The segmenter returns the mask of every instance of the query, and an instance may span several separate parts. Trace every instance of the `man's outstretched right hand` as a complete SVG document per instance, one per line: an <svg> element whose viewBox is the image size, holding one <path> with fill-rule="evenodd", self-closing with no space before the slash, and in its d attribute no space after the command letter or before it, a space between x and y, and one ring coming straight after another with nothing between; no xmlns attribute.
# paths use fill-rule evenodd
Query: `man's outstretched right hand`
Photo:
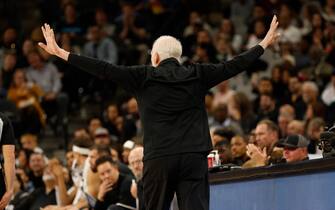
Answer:
<svg viewBox="0 0 335 210"><path fill-rule="evenodd" d="M53 55L57 56L67 61L68 60L69 52L65 51L64 49L60 48L56 42L56 41L53 29L48 24L44 24L41 28L44 37L46 41L46 44L45 44L41 42L38 43L40 47L50 54Z"/></svg>

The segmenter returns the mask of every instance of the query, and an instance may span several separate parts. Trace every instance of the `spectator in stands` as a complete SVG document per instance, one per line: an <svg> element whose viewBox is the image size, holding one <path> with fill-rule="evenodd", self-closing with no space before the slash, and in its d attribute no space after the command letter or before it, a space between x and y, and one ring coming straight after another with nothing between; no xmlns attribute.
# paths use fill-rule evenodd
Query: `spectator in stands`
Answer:
<svg viewBox="0 0 335 210"><path fill-rule="evenodd" d="M231 20L227 19L223 19L220 26L218 33L217 32L216 37L217 39L222 38L226 38L229 42L233 43L231 44L234 51L234 52L239 53L242 45L242 37L241 35L236 33L235 30L234 26Z"/></svg>
<svg viewBox="0 0 335 210"><path fill-rule="evenodd" d="M43 179L43 187L35 189L32 193L28 196L15 207L15 209L20 210L33 210L40 209L46 206L51 205L55 205L57 204L56 191L56 180L54 175L52 174L50 166L46 166L42 172L43 176L42 181Z"/></svg>
<svg viewBox="0 0 335 210"><path fill-rule="evenodd" d="M79 199L75 200L74 200L76 196L74 195L82 193L80 187L83 186L83 175L87 158L89 154L89 149L92 145L92 141L90 139L82 138L80 139L75 139L73 143L72 151L74 156L73 163L71 170L72 179L73 181L74 187L78 188L77 189L74 193L75 194L70 195L71 198L66 200L67 201L62 201L62 203L69 204L69 201L75 204L79 201Z"/></svg>
<svg viewBox="0 0 335 210"><path fill-rule="evenodd" d="M189 21L188 25L184 28L183 37L188 38L186 37L194 36L197 34L198 30L203 28L204 29L208 31L211 31L211 27L208 23L204 22L204 21L199 12L195 11L191 11L189 15L189 17L188 21Z"/></svg>
<svg viewBox="0 0 335 210"><path fill-rule="evenodd" d="M274 150L275 146L279 139L279 129L275 123L269 120L263 120L258 123L256 127L255 134L256 135L255 144L247 144L247 154L251 159L245 163L242 167L252 167L263 166L280 161L281 157L278 157Z"/></svg>
<svg viewBox="0 0 335 210"><path fill-rule="evenodd" d="M245 0L241 1L234 1L230 3L231 16L230 17L234 25L237 29L237 32L240 34L244 34L247 30L247 26L246 28L245 24L250 16L251 16L252 9L254 4L254 1L252 0Z"/></svg>
<svg viewBox="0 0 335 210"><path fill-rule="evenodd" d="M91 150L89 156L90 166L93 172L97 172L97 171L95 163L97 159L103 156L109 156L113 158L110 149L110 147L105 145L93 145L91 148ZM133 176L133 174L132 172L127 165L126 165L119 161L121 160L115 160L113 159L116 163L118 166L120 172L127 175L132 176Z"/></svg>
<svg viewBox="0 0 335 210"><path fill-rule="evenodd" d="M288 126L289 122L290 122L295 119L295 112L294 107L288 104L284 104L286 105L282 105L279 110L278 123L278 124L280 131L280 136L282 137L286 137L288 134Z"/></svg>
<svg viewBox="0 0 335 210"><path fill-rule="evenodd" d="M80 44L83 42L83 38L80 36L84 35L85 31L84 27L82 25L78 19L77 11L75 5L71 3L68 3L64 5L63 10L64 15L59 23L57 27L57 31L60 33L67 33L71 36L71 41L76 45Z"/></svg>
<svg viewBox="0 0 335 210"><path fill-rule="evenodd" d="M106 112L106 119L104 123L104 127L109 130L110 135L117 139L120 137L120 134L117 128L116 123L117 119L119 116L119 110L116 104L111 104L107 107Z"/></svg>
<svg viewBox="0 0 335 210"><path fill-rule="evenodd" d="M123 123L122 134L123 132L122 141L124 141L132 138L138 134L141 134L141 125L137 101L135 101L137 100L133 97L129 99L127 103L127 114L124 118Z"/></svg>
<svg viewBox="0 0 335 210"><path fill-rule="evenodd" d="M19 111L21 119L21 132L26 133L24 132L29 132L37 134L44 126L46 117L44 111L41 106L40 99L44 94L40 87L36 84L28 82L24 71L20 69L17 69L14 74L13 80L11 85L8 91L8 96L7 96L10 101L14 102L16 106Z"/></svg>
<svg viewBox="0 0 335 210"><path fill-rule="evenodd" d="M301 13L300 18L302 22L302 27L301 29L302 35L306 35L312 31L312 25L313 15L320 12L319 10L319 6L315 3L317 2L308 2L304 4L301 10Z"/></svg>
<svg viewBox="0 0 335 210"><path fill-rule="evenodd" d="M238 165L238 166L242 166L249 158L246 153L246 147L248 142L246 138L241 136L234 136L231 140L230 147L232 159L231 163Z"/></svg>
<svg viewBox="0 0 335 210"><path fill-rule="evenodd" d="M303 113L304 119L309 120L313 118L314 117L324 117L325 112L325 108L323 103L319 100L318 96L319 92L319 89L315 82L309 81L307 81L303 83L302 88L302 96L304 104L303 109L301 110L297 110L296 108L296 111Z"/></svg>
<svg viewBox="0 0 335 210"><path fill-rule="evenodd" d="M13 196L10 202L6 208L11 209L16 209L15 207L19 205L20 205L21 202L26 199L26 197L30 194L22 189L24 189L23 182L18 174L16 174L14 181L14 187Z"/></svg>
<svg viewBox="0 0 335 210"><path fill-rule="evenodd" d="M209 32L204 29L200 30L199 30L196 35L196 42L191 47L194 57L198 57L203 59L198 59L202 62L207 63L210 61L215 61L216 50L213 44L213 41L211 36ZM203 58L207 57L206 60ZM199 61L194 61L197 62Z"/></svg>
<svg viewBox="0 0 335 210"><path fill-rule="evenodd" d="M260 42L266 33L266 28L264 20L260 19L257 19L253 24L253 31L249 36L246 44L246 48L248 49L252 48L256 44Z"/></svg>
<svg viewBox="0 0 335 210"><path fill-rule="evenodd" d="M109 133L107 129L105 128L100 127L95 130L94 137L94 144L99 145L104 145L109 146L111 143L111 141Z"/></svg>
<svg viewBox="0 0 335 210"><path fill-rule="evenodd" d="M134 141L130 140L128 140L123 144L122 159L123 163L127 164L128 166L128 157L130 152L135 146L135 145Z"/></svg>
<svg viewBox="0 0 335 210"><path fill-rule="evenodd" d="M273 96L269 94L261 94L260 97L260 102L257 114L257 122L258 122L264 119L268 119L274 122L277 120L278 116L278 110L276 106L276 102L274 96Z"/></svg>
<svg viewBox="0 0 335 210"><path fill-rule="evenodd" d="M125 2L127 1L121 3L121 15L115 19L116 26L116 30L118 37L122 42L120 43L125 46L121 46L120 50L122 55L125 57L125 61L130 64L130 63L143 64L146 62L147 57L146 53L148 48L145 43L148 41L149 35L144 25L145 23L143 19L140 14L135 11L135 5L131 2ZM134 57L140 58L135 60Z"/></svg>
<svg viewBox="0 0 335 210"><path fill-rule="evenodd" d="M325 121L321 118L316 117L316 118L311 119L308 123L307 129L306 133L309 140L310 140L310 144L308 146L308 153L311 154L322 154L322 152L319 148L318 146L320 139L320 135L325 129L325 125L326 125Z"/></svg>
<svg viewBox="0 0 335 210"><path fill-rule="evenodd" d="M323 91L321 97L322 100L325 105L329 107L330 106L334 104L335 104L335 69L333 69L330 82L329 83Z"/></svg>
<svg viewBox="0 0 335 210"><path fill-rule="evenodd" d="M8 91L13 80L13 77L15 69L17 62L17 58L15 53L11 52L6 52L3 59L3 65L0 72L0 97L6 97Z"/></svg>
<svg viewBox="0 0 335 210"><path fill-rule="evenodd" d="M184 47L185 45L184 55L188 57L191 57L193 52L192 51L192 46L196 41L198 32L202 30L205 30L211 32L211 26L206 22L205 21L197 11L191 11L189 15L188 21L189 21L188 25L184 28L183 36L184 40Z"/></svg>
<svg viewBox="0 0 335 210"><path fill-rule="evenodd" d="M217 144L213 145L213 149L218 151L218 153L221 165L222 164L226 164L231 163L231 154L229 146L230 146L230 142L228 142L226 138L222 138L222 139L215 143Z"/></svg>
<svg viewBox="0 0 335 210"><path fill-rule="evenodd" d="M75 139L85 138L90 139L91 137L88 131L84 128L80 128L76 129L73 133L74 140Z"/></svg>
<svg viewBox="0 0 335 210"><path fill-rule="evenodd" d="M143 148L141 145L140 147L136 147L130 152L128 157L129 162L129 166L133 173L136 179L136 183L133 183L131 189L131 193L133 197L137 200L137 209L141 210L145 210L144 200L143 195L143 184L142 180L143 174Z"/></svg>
<svg viewBox="0 0 335 210"><path fill-rule="evenodd" d="M47 115L52 125L58 125L61 123L65 123L67 110L67 103L68 99L66 95L60 92L62 86L58 70L54 64L50 63L45 63L42 59L41 55L36 49L28 53L28 61L30 65L27 70L27 75L28 81L37 84L41 88L44 93L41 104ZM53 118L51 121L51 116Z"/></svg>
<svg viewBox="0 0 335 210"><path fill-rule="evenodd" d="M195 46L195 52L191 60L192 63L208 63L212 62L216 63L217 62L216 58L216 54L212 48L212 46L208 44L202 43Z"/></svg>
<svg viewBox="0 0 335 210"><path fill-rule="evenodd" d="M289 73L287 69L286 71L286 66L284 65L276 65L272 68L271 75L271 79L273 86L273 94L275 101L277 105L281 105L287 103L289 103L289 92L288 87ZM286 74L288 78L286 80ZM277 119L273 120L276 121L276 120Z"/></svg>
<svg viewBox="0 0 335 210"><path fill-rule="evenodd" d="M324 0L324 4L322 12L323 17L328 21L335 21L335 14L334 5L334 1L330 0L326 0L325 2Z"/></svg>
<svg viewBox="0 0 335 210"><path fill-rule="evenodd" d="M233 50L230 42L225 38L221 38L217 40L216 41L216 50L217 54L216 55L215 60L220 61L226 61L230 60L234 57L234 53L235 54Z"/></svg>
<svg viewBox="0 0 335 210"><path fill-rule="evenodd" d="M212 129L218 127L222 127L227 126L227 121L226 121L228 118L228 114L227 105L223 104L219 104L216 108L213 107L213 111L212 112L213 118L209 125L210 129Z"/></svg>
<svg viewBox="0 0 335 210"><path fill-rule="evenodd" d="M290 135L299 135L297 134L304 135L305 133L305 123L304 121L296 120L291 120L293 121L289 122L287 129L287 134Z"/></svg>
<svg viewBox="0 0 335 210"><path fill-rule="evenodd" d="M230 97L236 92L231 89L230 90L229 84L229 80L227 80L222 82L216 86L217 90L214 94L214 97L212 106L216 107L219 104L227 104L230 99Z"/></svg>
<svg viewBox="0 0 335 210"><path fill-rule="evenodd" d="M29 165L30 171L28 174L29 180L32 181L34 188L35 189L39 188L44 187L43 176L43 172L47 165L46 161L43 154L39 153L32 153L30 156L29 161Z"/></svg>
<svg viewBox="0 0 335 210"><path fill-rule="evenodd" d="M289 80L289 86L290 100L290 104L292 104L293 105L295 110L296 110L296 118L301 120L305 117L303 115L305 114L301 112L302 108L303 110L304 104L302 97L302 83L298 77L296 76L291 76Z"/></svg>
<svg viewBox="0 0 335 210"><path fill-rule="evenodd" d="M219 142L225 141L226 144L229 144L231 140L232 137L235 136L235 132L234 132L233 128L229 127L224 127L220 128L221 127L217 128L211 133L212 146L216 145Z"/></svg>
<svg viewBox="0 0 335 210"><path fill-rule="evenodd" d="M132 208L136 208L136 203L130 192L131 184L132 186L132 181L131 177L120 174L119 170L116 164L110 156L104 156L97 159L96 164L97 170L102 183L99 190L98 195L98 199L94 208L94 209L99 210L106 210L107 208L111 210L127 209Z"/></svg>
<svg viewBox="0 0 335 210"><path fill-rule="evenodd" d="M242 92L237 92L232 95L232 96L228 102L228 114L230 118L231 119L239 124L243 131L243 132L248 133L253 128L254 128L256 121L256 117L252 109L252 106L250 101L246 95Z"/></svg>
<svg viewBox="0 0 335 210"><path fill-rule="evenodd" d="M110 63L117 64L118 59L118 55L117 48L114 42L109 38L103 35L103 31L102 30L99 26L95 25L90 27L89 26L87 37L88 37L88 41L85 45L83 49L83 53L88 56L91 57L100 59Z"/></svg>
<svg viewBox="0 0 335 210"><path fill-rule="evenodd" d="M304 136L300 135L289 135L288 137L279 141L277 146L280 147L284 147L283 158L287 161L285 162L290 163L300 161L308 160L308 152L307 148L309 144L309 140L307 140Z"/></svg>
<svg viewBox="0 0 335 210"><path fill-rule="evenodd" d="M100 184L101 186L101 181L97 172L96 161L98 159L101 157L106 156L111 157L111 153L108 146L102 145L94 145L93 147L92 145L89 155L89 166L90 166L86 173L85 172L86 177L83 178L87 181L85 181L85 186L84 191L86 195L86 199L90 207L92 208L95 206L99 190ZM124 164L119 161L115 161L119 170L121 174L127 175L132 177L133 175L131 171L128 167L128 166Z"/></svg>
<svg viewBox="0 0 335 210"><path fill-rule="evenodd" d="M59 200L60 204L66 208L82 208L87 206L87 203L84 197L84 193L86 188L87 188L86 177L89 167L89 162L87 158L90 152L90 147L92 146L92 142L90 139L83 138L79 139L75 139L73 143L72 149L73 153L73 162L71 168L71 177L73 182L73 186L69 190L67 190L65 177L64 177L61 169L53 168L54 175L58 178L56 183L59 190Z"/></svg>
<svg viewBox="0 0 335 210"><path fill-rule="evenodd" d="M23 148L17 151L17 155L16 159L17 161L16 165L17 169L22 169L26 171L27 173L29 169L29 164L30 156L33 152L34 151L27 149L23 149Z"/></svg>
<svg viewBox="0 0 335 210"><path fill-rule="evenodd" d="M110 148L110 151L112 159L116 162L120 162L121 161L121 157L120 152L121 154L121 149L118 148L120 147L116 145L112 145Z"/></svg>
<svg viewBox="0 0 335 210"><path fill-rule="evenodd" d="M257 84L256 90L255 90L257 95L253 102L253 108L255 112L257 112L258 104L259 106L260 96L262 94L273 94L273 85L271 79L267 77L261 77Z"/></svg>
<svg viewBox="0 0 335 210"><path fill-rule="evenodd" d="M288 5L283 4L280 9L279 14L279 20L280 24L278 30L278 31L281 35L281 36L280 40L283 41L289 42L293 44L297 44L301 39L301 32L294 24L293 13L289 7Z"/></svg>
<svg viewBox="0 0 335 210"><path fill-rule="evenodd" d="M26 133L21 136L20 141L21 144L23 149L29 150L34 152L37 153L43 153L43 151L38 145L38 140L36 135L28 133Z"/></svg>
<svg viewBox="0 0 335 210"><path fill-rule="evenodd" d="M16 51L18 54L20 47L20 46L18 42L18 34L16 29L12 27L8 27L3 31L3 35L1 40L0 41L0 57L2 57L5 52L5 51L12 50ZM0 59L0 67L2 67L2 59Z"/></svg>
<svg viewBox="0 0 335 210"><path fill-rule="evenodd" d="M88 120L88 131L90 136L94 139L95 132L96 130L97 129L101 127L102 127L102 122L100 118L96 116L92 117Z"/></svg>
<svg viewBox="0 0 335 210"><path fill-rule="evenodd" d="M111 24L108 19L108 17L106 11L102 8L97 8L95 11L95 22L97 26L101 29L102 36L105 37L113 37L115 34L115 25Z"/></svg>

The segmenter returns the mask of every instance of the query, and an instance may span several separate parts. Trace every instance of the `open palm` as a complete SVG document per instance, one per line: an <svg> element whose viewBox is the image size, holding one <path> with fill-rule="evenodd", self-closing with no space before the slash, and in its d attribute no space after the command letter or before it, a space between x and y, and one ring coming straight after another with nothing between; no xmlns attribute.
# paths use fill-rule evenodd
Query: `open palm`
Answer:
<svg viewBox="0 0 335 210"><path fill-rule="evenodd" d="M274 15L271 23L270 28L267 33L266 35L260 44L264 48L268 47L270 45L274 44L280 35L281 34L277 33L278 23L276 15Z"/></svg>
<svg viewBox="0 0 335 210"><path fill-rule="evenodd" d="M46 41L46 44L40 42L38 43L40 47L44 49L44 50L50 54L55 55L59 54L60 48L57 44L55 38L53 29L47 24L43 24L45 25L41 27L43 34L44 37Z"/></svg>

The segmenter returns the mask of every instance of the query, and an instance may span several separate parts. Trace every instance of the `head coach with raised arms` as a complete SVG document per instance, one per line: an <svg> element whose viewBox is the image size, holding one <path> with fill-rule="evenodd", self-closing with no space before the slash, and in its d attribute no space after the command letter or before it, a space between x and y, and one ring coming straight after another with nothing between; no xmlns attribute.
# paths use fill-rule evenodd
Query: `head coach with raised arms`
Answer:
<svg viewBox="0 0 335 210"><path fill-rule="evenodd" d="M57 45L53 31L47 23L41 27L47 44L38 43L44 50L63 59L69 63L86 71L100 78L113 81L133 93L138 103L144 131L144 172L143 177L145 206L147 210L168 210L175 191L177 195L179 208L183 210L207 210L209 206L209 187L207 175L207 154L212 149L205 106L205 96L208 90L223 81L228 79L245 70L258 58L263 54L264 50L276 40L278 36L276 31L278 24L276 16L274 16L269 30L266 36L258 45L227 62L216 64L195 64L185 67L180 64L180 60L182 53L182 46L178 40L170 36L161 36L154 42L151 54L152 66L119 66L94 59L69 53Z"/></svg>
<svg viewBox="0 0 335 210"><path fill-rule="evenodd" d="M5 209L9 202L12 198L14 189L15 165L15 139L13 129L10 120L2 113L0 113L0 210Z"/></svg>

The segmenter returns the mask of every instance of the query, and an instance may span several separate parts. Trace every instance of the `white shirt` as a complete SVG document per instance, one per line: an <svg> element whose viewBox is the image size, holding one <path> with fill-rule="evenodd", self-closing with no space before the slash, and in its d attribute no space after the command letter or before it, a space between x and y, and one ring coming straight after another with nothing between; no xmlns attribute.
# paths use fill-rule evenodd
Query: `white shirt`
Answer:
<svg viewBox="0 0 335 210"><path fill-rule="evenodd" d="M322 93L321 97L323 102L328 106L334 102L335 102L335 88L333 84L331 83L329 84L328 84L324 91Z"/></svg>
<svg viewBox="0 0 335 210"><path fill-rule="evenodd" d="M300 30L296 27L292 25L291 25L285 29L281 28L278 29L278 33L280 33L280 40L286 42L284 41L288 41L292 43L298 43L301 39L301 30Z"/></svg>

